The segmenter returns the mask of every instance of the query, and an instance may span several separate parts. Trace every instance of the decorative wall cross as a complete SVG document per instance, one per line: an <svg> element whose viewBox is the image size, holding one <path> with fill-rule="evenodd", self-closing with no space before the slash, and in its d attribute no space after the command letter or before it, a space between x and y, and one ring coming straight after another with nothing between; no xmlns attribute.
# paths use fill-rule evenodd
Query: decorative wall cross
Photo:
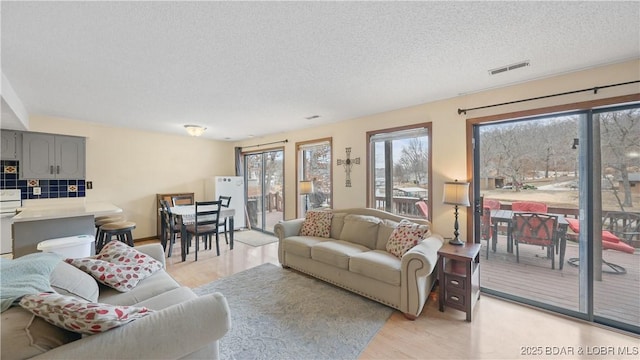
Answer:
<svg viewBox="0 0 640 360"><path fill-rule="evenodd" d="M351 160L350 156L351 154L351 147L347 147L345 148L346 152L346 160L337 159L337 164L338 166L342 165L345 169L346 179L345 187L351 187L351 181L350 177L351 169L353 164L360 164L360 157L354 158L356 159Z"/></svg>

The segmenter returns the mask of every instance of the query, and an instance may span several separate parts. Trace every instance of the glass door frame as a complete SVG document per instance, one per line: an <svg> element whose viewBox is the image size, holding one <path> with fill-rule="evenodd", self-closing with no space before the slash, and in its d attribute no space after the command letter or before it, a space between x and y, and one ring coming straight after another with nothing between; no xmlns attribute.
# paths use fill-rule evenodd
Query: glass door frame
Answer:
<svg viewBox="0 0 640 360"><path fill-rule="evenodd" d="M248 166L247 157L252 156L260 155L261 170L260 183L260 194L262 200L260 202L261 208L257 211L261 214L258 223L262 227L258 228L254 228L253 225L251 229L269 234L273 234L273 231L269 231L267 228L267 214L265 202L265 188L266 190L265 181L265 153L280 152L282 155L282 192L281 190L282 198L282 210L283 218L284 220L285 206L284 192L285 184L285 158L284 160L285 154L284 147L278 147L276 148L263 149L256 151L248 151L242 153L245 177L247 177L249 172L247 166ZM245 198L248 205L249 199L249 181L248 177L245 181Z"/></svg>
<svg viewBox="0 0 640 360"><path fill-rule="evenodd" d="M594 133L593 128L594 114L621 110L638 107L637 95L611 98L539 109L526 112L512 113L486 117L467 119L467 167L469 178L472 179L471 196L474 205L467 209L467 232L473 234L474 242L481 243L480 228L481 209L480 200L480 154L478 150L479 128L490 123L528 120L578 114L587 116L578 121L578 138L580 143L586 146L579 146L579 174L588 174L580 177L579 212L584 218L579 237L580 244L587 244L580 248L580 259L586 259L585 266L581 266L579 272L579 311L572 310L509 294L481 287L481 292L548 310L580 319L613 327L639 334L640 330L638 326L614 320L594 314L594 291L595 271L593 262L594 244L593 219L602 214L596 214L592 195L596 190L600 192L600 179L594 169L594 151L601 151L594 148Z"/></svg>

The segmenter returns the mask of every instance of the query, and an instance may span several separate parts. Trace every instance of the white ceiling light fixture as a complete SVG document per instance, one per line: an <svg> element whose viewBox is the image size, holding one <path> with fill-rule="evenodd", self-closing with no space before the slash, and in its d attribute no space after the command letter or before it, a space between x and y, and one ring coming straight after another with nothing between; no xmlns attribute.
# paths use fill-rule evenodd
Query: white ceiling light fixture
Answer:
<svg viewBox="0 0 640 360"><path fill-rule="evenodd" d="M184 125L185 128L189 135L197 137L202 135L206 129L207 128L197 125Z"/></svg>

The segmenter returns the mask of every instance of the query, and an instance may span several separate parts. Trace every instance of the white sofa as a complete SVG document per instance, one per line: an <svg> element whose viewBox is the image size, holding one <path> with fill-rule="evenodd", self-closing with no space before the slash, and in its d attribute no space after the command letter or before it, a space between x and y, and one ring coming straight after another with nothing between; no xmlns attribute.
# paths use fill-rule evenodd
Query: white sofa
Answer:
<svg viewBox="0 0 640 360"><path fill-rule="evenodd" d="M123 293L97 283L91 276L61 260L50 276L52 288L63 295L78 295L82 298L107 304L143 306L156 311L147 316L106 332L83 337L50 324L19 306L14 306L3 312L1 325L2 337L1 356L2 360L31 358L35 359L219 359L218 339L227 333L231 325L229 308L226 299L219 293L199 297L188 288L180 286L164 269L165 257L161 244L151 244L135 248L163 263L163 269L142 280L133 290Z"/></svg>
<svg viewBox="0 0 640 360"><path fill-rule="evenodd" d="M443 238L439 235L429 232L421 242L399 258L386 251L386 243L398 223L405 218L380 210L365 208L332 210L330 237L303 236L299 234L305 219L282 221L275 226L274 231L279 239L279 260L283 267L297 270L364 296L401 311L409 319L413 320L420 314L436 279L437 252L443 243ZM428 221L417 219L408 219L415 223L431 226Z"/></svg>

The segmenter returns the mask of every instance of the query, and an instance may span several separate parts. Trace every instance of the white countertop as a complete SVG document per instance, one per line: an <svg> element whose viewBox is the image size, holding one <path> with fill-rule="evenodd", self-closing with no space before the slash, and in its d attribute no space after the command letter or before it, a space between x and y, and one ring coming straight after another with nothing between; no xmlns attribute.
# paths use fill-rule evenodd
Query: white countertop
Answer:
<svg viewBox="0 0 640 360"><path fill-rule="evenodd" d="M13 222L31 221L74 217L79 216L92 215L97 216L113 214L122 212L122 209L111 203L105 202L76 202L67 204L48 204L45 206L37 206L33 205L21 207L20 213L12 218Z"/></svg>

